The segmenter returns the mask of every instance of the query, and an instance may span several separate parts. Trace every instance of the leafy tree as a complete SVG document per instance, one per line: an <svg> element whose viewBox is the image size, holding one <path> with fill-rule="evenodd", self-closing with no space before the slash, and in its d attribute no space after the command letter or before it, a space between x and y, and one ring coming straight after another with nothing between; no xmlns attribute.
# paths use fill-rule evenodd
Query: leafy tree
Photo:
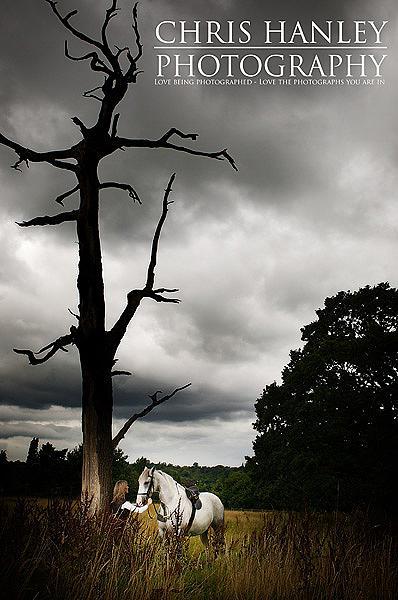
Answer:
<svg viewBox="0 0 398 600"><path fill-rule="evenodd" d="M49 442L48 443L43 444L39 451L38 456L40 466L49 469L55 469L66 463L65 462L68 449L58 450Z"/></svg>
<svg viewBox="0 0 398 600"><path fill-rule="evenodd" d="M228 474L219 487L219 494L226 506L233 508L241 508L248 509L257 507L257 499L255 486L247 469L239 468L240 469L230 470Z"/></svg>
<svg viewBox="0 0 398 600"><path fill-rule="evenodd" d="M29 447L27 456L26 463L30 465L37 465L39 462L39 453L38 449L39 445L39 439L38 437L34 437L31 441Z"/></svg>
<svg viewBox="0 0 398 600"><path fill-rule="evenodd" d="M99 181L99 167L102 160L127 148L166 149L228 162L236 170L236 165L226 149L213 152L206 152L183 145L187 140L196 141L198 134L183 132L173 127L155 139L135 139L118 135L119 114L116 110L132 85L136 84L143 50L137 19L137 4L133 8L132 25L135 48L119 47L110 41L109 24L118 14L118 0L111 1L98 36L87 34L74 25L77 9L63 14L56 0L44 0L67 33L90 50L79 56L70 51L69 44L65 41L65 56L72 61L87 61L93 72L101 77L101 84L84 93L84 97L96 102L97 109L93 124L84 123L77 115L71 119L81 133L81 141L68 148L38 152L0 133L0 143L16 153L17 159L12 168L20 171L24 164L45 163L73 177L73 186L55 199L60 204L75 194L79 194L79 208L52 215L40 216L18 224L24 227L62 224L66 222L75 222L79 248L79 259L77 285L79 294L79 312L76 326L72 325L68 333L59 337L36 352L15 348L16 353L26 355L31 365L42 364L73 343L79 351L82 382L82 413L83 447L82 494L91 498L91 511L106 510L109 506L112 483L112 452L134 422L190 384L162 397L157 392L151 396L152 402L142 411L133 415L112 440L113 376L129 373L115 370L116 354L130 323L144 299L149 298L158 302L179 302L172 294L178 290L155 286L155 271L160 234L168 212L170 196L174 175L170 179L163 200L161 216L153 238L146 282L142 288L131 290L127 295L125 308L109 331L105 327L105 300L99 220L100 196L109 189L125 190L133 200L140 204L139 195L131 184L112 181Z"/></svg>
<svg viewBox="0 0 398 600"><path fill-rule="evenodd" d="M139 473L140 474L146 466L149 466L150 462L147 458L142 456L137 459L136 459L135 463L133 463Z"/></svg>
<svg viewBox="0 0 398 600"><path fill-rule="evenodd" d="M291 351L289 364L283 370L281 384L273 383L267 386L255 405L257 420L254 425L259 434L254 443L254 458L248 461L252 471L262 488L262 503L279 507L298 507L308 503L318 508L349 507L361 504L392 508L396 500L398 471L395 458L398 441L398 291L386 282L373 287L367 286L355 292L341 292L325 301L325 306L317 311L317 320L302 329L303 349Z"/></svg>
<svg viewBox="0 0 398 600"><path fill-rule="evenodd" d="M6 450L0 450L0 465L4 465L8 463L8 459Z"/></svg>
<svg viewBox="0 0 398 600"><path fill-rule="evenodd" d="M81 471L83 458L83 445L79 444L78 446L67 452L66 460L72 469L74 469L77 471Z"/></svg>
<svg viewBox="0 0 398 600"><path fill-rule="evenodd" d="M123 452L121 448L117 448L113 451L112 470L113 481L122 480L129 480L130 476L130 466L128 460L128 456Z"/></svg>

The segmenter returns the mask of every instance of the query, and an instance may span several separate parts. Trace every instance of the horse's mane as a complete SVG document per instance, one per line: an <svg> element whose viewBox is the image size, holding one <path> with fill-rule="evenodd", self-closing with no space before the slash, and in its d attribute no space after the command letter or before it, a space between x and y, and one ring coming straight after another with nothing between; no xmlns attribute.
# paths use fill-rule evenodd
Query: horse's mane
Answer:
<svg viewBox="0 0 398 600"><path fill-rule="evenodd" d="M183 486L178 482L170 475L158 469L156 469L156 472L165 478L168 482L173 484L177 486L182 490L184 491L185 490L184 486Z"/></svg>

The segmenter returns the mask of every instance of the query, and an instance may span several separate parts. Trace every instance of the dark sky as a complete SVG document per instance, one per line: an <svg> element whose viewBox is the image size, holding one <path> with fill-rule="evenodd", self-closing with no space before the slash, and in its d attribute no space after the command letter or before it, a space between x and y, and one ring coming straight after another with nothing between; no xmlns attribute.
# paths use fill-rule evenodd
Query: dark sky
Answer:
<svg viewBox="0 0 398 600"><path fill-rule="evenodd" d="M124 305L126 292L143 284L152 234L158 218L163 191L171 172L177 172L172 208L162 236L157 273L159 286L180 287L181 305L142 304L118 353L120 368L133 371L133 377L115 382L115 422L118 427L156 389L167 391L192 380L192 388L135 425L121 446L133 460L138 456L181 463L240 464L251 451L253 404L265 385L278 379L292 349L300 345L300 327L313 320L325 297L341 290L387 281L396 286L398 209L397 198L397 5L392 1L283 2L158 0L139 3L140 28L144 45L143 74L121 106L120 135L158 137L171 127L201 134L195 146L209 151L227 147L239 165L238 174L225 163L162 150L130 150L103 162L101 176L131 183L139 192L144 205L135 206L123 192L105 192L100 206L107 302L107 322L110 327ZM72 447L80 441L80 391L78 359L76 349L36 368L12 352L13 347L39 348L67 331L73 320L67 309L76 310L77 243L74 226L20 229L13 222L58 211L53 198L75 184L71 176L45 165L33 165L21 175L8 167L15 161L13 152L0 147L1 206L0 261L0 417L2 424L0 447L6 448L10 458L24 458L30 438L35 435L60 447ZM311 21L367 19L390 21L384 35L388 55L383 70L385 86L287 87L156 86L155 24L163 20L249 20L259 32L264 20ZM80 138L69 117L77 115L90 125L98 109L96 101L83 98L81 93L101 82L85 63L71 63L62 56L65 36L76 55L86 48L65 33L44 0L2 0L0 41L0 131L36 149L64 148ZM110 0L66 0L58 5L63 12L79 8L76 25L95 36ZM120 0L121 12L112 22L112 37L116 44L132 43L130 22L131 2ZM68 211L76 206L76 196L65 201Z"/></svg>

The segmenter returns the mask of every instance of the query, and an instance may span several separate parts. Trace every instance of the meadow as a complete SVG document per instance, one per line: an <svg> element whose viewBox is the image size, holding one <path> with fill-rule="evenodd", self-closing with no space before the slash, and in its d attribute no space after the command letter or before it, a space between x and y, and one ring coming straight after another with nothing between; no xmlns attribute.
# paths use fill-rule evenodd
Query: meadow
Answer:
<svg viewBox="0 0 398 600"><path fill-rule="evenodd" d="M327 600L392 600L398 597L397 548L391 531L387 526L371 523L363 513L340 514L226 511L225 545L213 544L206 553L198 537L179 543L172 539L162 544L156 533L156 521L145 514L126 523L116 521L113 517L98 519L88 518L86 507L61 500L46 503L29 500L3 501L0 525L0 549L1 561L0 588L5 599L38 600L180 600L184 599L201 600L215 599L224 600Z"/></svg>

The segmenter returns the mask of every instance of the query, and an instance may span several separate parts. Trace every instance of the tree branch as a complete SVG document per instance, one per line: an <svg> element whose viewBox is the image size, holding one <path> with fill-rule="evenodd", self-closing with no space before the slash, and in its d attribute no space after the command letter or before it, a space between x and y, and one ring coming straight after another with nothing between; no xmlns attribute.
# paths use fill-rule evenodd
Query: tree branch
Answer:
<svg viewBox="0 0 398 600"><path fill-rule="evenodd" d="M15 223L21 227L37 226L52 225L57 225L66 222L77 221L79 211L74 209L73 211L65 212L50 216L42 216L36 217L28 221L17 222Z"/></svg>
<svg viewBox="0 0 398 600"><path fill-rule="evenodd" d="M54 0L45 0L50 6L52 10L64 27L69 31L76 37L82 41L94 46L103 51L103 47L102 43L90 37L84 33L77 30L74 26L70 24L69 20L79 12L75 9L63 17L57 8L57 2Z"/></svg>
<svg viewBox="0 0 398 600"><path fill-rule="evenodd" d="M108 189L113 188L122 190L128 192L129 196L136 202L141 205L142 202L136 190L130 184L110 181L100 183L99 188L102 189ZM64 206L63 201L68 197L72 195L80 189L79 183L75 187L65 192L58 196L55 200L60 205Z"/></svg>
<svg viewBox="0 0 398 600"><path fill-rule="evenodd" d="M77 126L78 126L84 138L88 132L88 129L79 117L75 116L73 117L71 117L72 122Z"/></svg>
<svg viewBox="0 0 398 600"><path fill-rule="evenodd" d="M113 448L116 448L119 443L125 436L127 432L133 423L137 420L144 417L156 407L170 399L179 392L191 386L191 382L181 387L176 388L173 392L158 399L158 395L162 393L161 391L156 391L153 395L149 395L152 401L150 404L141 411L132 415L119 431L112 441Z"/></svg>
<svg viewBox="0 0 398 600"><path fill-rule="evenodd" d="M70 330L70 334L62 336L36 352L29 350L22 350L13 348L13 351L18 354L27 355L30 365L36 365L44 363L48 360L59 350L66 352L68 351L65 346L75 343L77 330L75 326L71 326ZM39 358L36 357L37 354L41 354L49 350L43 357Z"/></svg>
<svg viewBox="0 0 398 600"><path fill-rule="evenodd" d="M127 295L127 301L126 306L108 334L111 351L114 356L120 343L126 331L129 324L133 318L143 298L143 290L131 290Z"/></svg>
<svg viewBox="0 0 398 600"><path fill-rule="evenodd" d="M123 190L128 192L129 196L136 202L141 205L142 204L141 200L136 191L130 184L114 182L103 182L105 183L100 183L100 189L114 188Z"/></svg>
<svg viewBox="0 0 398 600"><path fill-rule="evenodd" d="M163 198L161 215L152 240L150 259L148 267L145 288L132 290L127 295L127 303L125 308L117 321L109 332L109 339L112 352L115 353L123 337L143 298L151 298L157 302L174 303L180 303L179 299L166 297L162 294L175 292L179 290L175 288L160 288L154 289L155 271L159 242L162 229L168 213L168 206L172 203L169 199L175 177L175 172L170 178Z"/></svg>
<svg viewBox="0 0 398 600"><path fill-rule="evenodd" d="M142 56L143 52L143 46L142 44L138 26L137 11L137 7L138 3L135 3L132 13L133 21L132 26L135 36L135 40L137 51L135 56L132 55L129 48L127 48L127 58L130 64L130 65L125 75L126 81L129 83L135 83L137 79L137 74L144 72L137 69L137 64Z"/></svg>
<svg viewBox="0 0 398 600"><path fill-rule="evenodd" d="M99 57L97 52L93 51L81 56L73 56L69 53L68 44L67 40L65 40L64 49L65 56L69 59L77 62L79 61L90 60L90 68L94 71L98 72L102 72L110 76L113 76L113 72Z"/></svg>
<svg viewBox="0 0 398 600"><path fill-rule="evenodd" d="M137 9L138 3L137 1L134 5L132 13L133 19L132 27L135 35L135 40L137 49L137 53L135 57L134 58L135 63L137 63L140 58L142 57L143 51L143 45L142 45L138 26Z"/></svg>
<svg viewBox="0 0 398 600"><path fill-rule="evenodd" d="M148 268L145 290L153 291L155 276L155 269L157 261L157 255L161 231L167 216L169 203L169 197L172 190L172 185L174 182L176 174L173 173L169 181L163 198L162 211L158 224L155 231L152 243L150 260Z"/></svg>
<svg viewBox="0 0 398 600"><path fill-rule="evenodd" d="M128 83L135 80L137 74L136 67L136 63L142 53L142 47L138 30L136 5L133 10L133 27L135 34L135 38L138 51L137 56L133 59L128 49L129 60L131 64L125 76L123 75L121 67L119 63L119 57L123 50L117 49L116 53L112 52L107 35L108 26L112 18L115 17L119 9L117 5L118 0L112 0L111 6L106 10L104 19L101 30L101 41L93 38L82 32L76 28L70 23L70 19L77 14L78 10L73 10L64 17L61 14L58 10L56 1L52 0L45 0L50 6L52 10L64 27L76 37L90 45L100 50L103 56L108 61L108 65L99 57L97 51L90 52L80 57L71 56L65 43L65 55L72 60L90 60L90 66L93 71L98 71L106 73L111 78L124 79ZM100 100L100 98L93 96Z"/></svg>
<svg viewBox="0 0 398 600"><path fill-rule="evenodd" d="M127 58L130 62L130 66L125 75L126 81L129 83L136 83L138 75L144 72L143 70L138 70L137 68L137 64L136 57L133 57L129 49L127 49Z"/></svg>
<svg viewBox="0 0 398 600"><path fill-rule="evenodd" d="M77 220L79 210L72 210L74 211L65 212L50 216L43 216L37 217L28 221L17 222L17 225L24 227L39 225L57 225L63 223ZM137 192L130 184L114 182L105 182L100 184L100 189L114 188L123 190L128 192L129 196L136 202L142 204ZM76 185L75 187L59 195L55 200L58 204L64 206L63 200L72 195L80 189L80 185Z"/></svg>
<svg viewBox="0 0 398 600"><path fill-rule="evenodd" d="M161 295L164 293L174 293L180 290L177 288L160 288L157 290L145 290L144 297L148 297L151 298L157 302L171 303L175 303L177 304L181 302L181 300L176 298L168 298Z"/></svg>
<svg viewBox="0 0 398 600"><path fill-rule="evenodd" d="M170 142L170 138L175 135L181 138L196 140L199 134L191 133L186 134L175 128L172 128L163 135L163 136L156 140L140 139L136 139L117 137L114 138L114 143L118 149L133 147L160 148L171 149L189 154L211 158L217 160L227 160L234 170L238 170L236 163L226 149L214 152L208 152L197 150L183 146L180 146Z"/></svg>
<svg viewBox="0 0 398 600"><path fill-rule="evenodd" d="M112 377L117 376L131 376L132 374L131 372L123 370L115 370L111 372L111 375Z"/></svg>
<svg viewBox="0 0 398 600"><path fill-rule="evenodd" d="M66 222L76 221L78 217L79 211L78 209L70 211L59 213L55 215L48 215L36 217L28 221L16 222L20 227L56 225ZM112 188L121 189L128 192L129 196L136 202L142 204L140 199L135 189L130 184L114 182L105 182L100 184L100 189ZM63 206L63 200L79 190L81 186L77 185L75 187L58 196L55 201Z"/></svg>
<svg viewBox="0 0 398 600"><path fill-rule="evenodd" d="M68 308L68 312L74 317L76 318L79 323L80 320L80 316L72 311L70 308Z"/></svg>
<svg viewBox="0 0 398 600"><path fill-rule="evenodd" d="M107 29L111 19L115 17L120 9L117 6L118 0L112 0L112 4L106 11L106 15L102 26L101 33L102 43L103 47L103 51L105 55L108 59L117 74L121 75L121 71L118 59L119 54L114 55L109 45L107 37Z"/></svg>
<svg viewBox="0 0 398 600"><path fill-rule="evenodd" d="M78 183L75 187L63 193L56 198L55 201L56 202L64 207L63 200L72 195L80 189L80 187Z"/></svg>
<svg viewBox="0 0 398 600"><path fill-rule="evenodd" d="M173 127L174 128L171 128L160 138L163 143L168 141L173 135L176 135L184 139L191 139L195 142L200 134L194 133L188 133L186 134L182 132L182 131L178 129Z"/></svg>
<svg viewBox="0 0 398 600"><path fill-rule="evenodd" d="M97 100L102 103L103 99L92 92L95 92L99 90L103 91L103 85L100 85L84 92L82 93L83 97L88 98L92 98Z"/></svg>
<svg viewBox="0 0 398 600"><path fill-rule="evenodd" d="M0 133L0 143L15 151L18 156L18 161L11 167L17 170L21 170L20 166L24 161L29 166L28 162L47 162L54 166L75 172L77 169L75 165L58 159L76 159L74 152L74 146L68 149L45 152L37 152L21 145Z"/></svg>
<svg viewBox="0 0 398 600"><path fill-rule="evenodd" d="M120 114L118 113L117 112L114 116L112 124L112 128L111 135L112 138L116 137L117 131L118 122L120 117Z"/></svg>
<svg viewBox="0 0 398 600"><path fill-rule="evenodd" d="M114 44L115 47L117 51L116 56L117 58L124 52L129 50L129 48L128 46L120 48L118 45Z"/></svg>

